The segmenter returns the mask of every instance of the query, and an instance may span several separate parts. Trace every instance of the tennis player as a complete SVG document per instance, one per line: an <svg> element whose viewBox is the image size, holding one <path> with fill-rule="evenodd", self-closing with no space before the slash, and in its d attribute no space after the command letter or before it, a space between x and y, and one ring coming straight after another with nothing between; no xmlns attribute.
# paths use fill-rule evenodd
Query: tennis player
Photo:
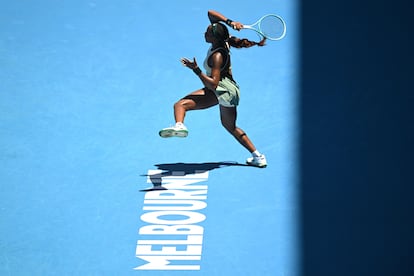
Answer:
<svg viewBox="0 0 414 276"><path fill-rule="evenodd" d="M189 94L174 104L174 115L176 123L174 126L162 129L159 133L160 136L165 138L172 137L187 137L188 131L184 123L184 119L187 111L205 109L219 104L221 122L225 129L235 137L239 143L245 147L253 156L246 160L247 164L263 168L267 166L265 155L261 154L256 148L243 130L236 126L237 111L237 107L239 103L239 87L233 78L231 69L230 52L230 47L241 48L246 48L254 46L263 46L265 41L256 42L231 36L226 26L222 22L235 30L239 30L243 28L243 24L239 22L235 22L218 12L210 10L208 13L208 17L211 23L208 27L205 33L205 38L206 42L211 44L203 65L206 72L202 72L197 63L195 58L192 60L185 58L180 59L183 65L193 70L202 82L204 87Z"/></svg>

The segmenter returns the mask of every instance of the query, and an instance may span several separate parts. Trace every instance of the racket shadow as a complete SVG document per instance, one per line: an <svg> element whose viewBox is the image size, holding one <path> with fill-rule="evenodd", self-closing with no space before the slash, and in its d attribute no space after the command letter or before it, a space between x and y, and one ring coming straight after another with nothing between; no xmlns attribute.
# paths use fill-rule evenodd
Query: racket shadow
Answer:
<svg viewBox="0 0 414 276"><path fill-rule="evenodd" d="M248 165L230 161L228 162L216 162L194 163L176 163L158 164L154 165L158 169L164 171L158 174L148 175L140 175L149 177L153 187L139 191L144 192L162 190L166 190L168 189L162 186L162 178L170 176L183 176L191 174L204 173L202 172L210 171L221 168L234 166L253 167Z"/></svg>

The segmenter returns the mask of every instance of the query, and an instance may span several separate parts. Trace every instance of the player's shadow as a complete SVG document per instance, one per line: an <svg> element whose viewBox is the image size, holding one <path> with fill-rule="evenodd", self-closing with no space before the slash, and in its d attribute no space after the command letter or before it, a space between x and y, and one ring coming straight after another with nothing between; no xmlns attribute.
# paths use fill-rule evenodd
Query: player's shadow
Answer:
<svg viewBox="0 0 414 276"><path fill-rule="evenodd" d="M238 162L208 162L204 163L180 163L158 164L154 165L158 169L163 171L157 174L147 175L142 176L148 176L153 186L149 189L139 190L143 192L161 190L168 190L162 186L162 178L169 176L182 176L190 174L202 173L208 171L220 168L234 166L243 166L250 167L249 165L237 163Z"/></svg>

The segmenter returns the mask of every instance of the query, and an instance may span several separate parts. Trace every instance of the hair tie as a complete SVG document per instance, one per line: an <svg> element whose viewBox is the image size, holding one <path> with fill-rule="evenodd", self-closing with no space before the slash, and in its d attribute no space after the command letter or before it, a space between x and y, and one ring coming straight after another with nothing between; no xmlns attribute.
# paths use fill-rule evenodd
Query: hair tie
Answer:
<svg viewBox="0 0 414 276"><path fill-rule="evenodd" d="M213 23L212 26L212 31L214 36L217 37L216 33L217 29L217 23Z"/></svg>

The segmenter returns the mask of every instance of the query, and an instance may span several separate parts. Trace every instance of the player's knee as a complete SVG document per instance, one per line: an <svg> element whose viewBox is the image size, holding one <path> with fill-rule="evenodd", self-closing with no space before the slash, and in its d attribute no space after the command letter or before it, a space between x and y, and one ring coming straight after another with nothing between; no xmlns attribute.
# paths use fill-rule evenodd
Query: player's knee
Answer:
<svg viewBox="0 0 414 276"><path fill-rule="evenodd" d="M174 109L183 109L187 111L192 110L196 108L196 103L194 103L194 101L186 99L182 99L178 101L174 104Z"/></svg>
<svg viewBox="0 0 414 276"><path fill-rule="evenodd" d="M180 108L184 108L184 109L186 108L185 101L181 99L182 100L177 101L174 105L174 109Z"/></svg>

